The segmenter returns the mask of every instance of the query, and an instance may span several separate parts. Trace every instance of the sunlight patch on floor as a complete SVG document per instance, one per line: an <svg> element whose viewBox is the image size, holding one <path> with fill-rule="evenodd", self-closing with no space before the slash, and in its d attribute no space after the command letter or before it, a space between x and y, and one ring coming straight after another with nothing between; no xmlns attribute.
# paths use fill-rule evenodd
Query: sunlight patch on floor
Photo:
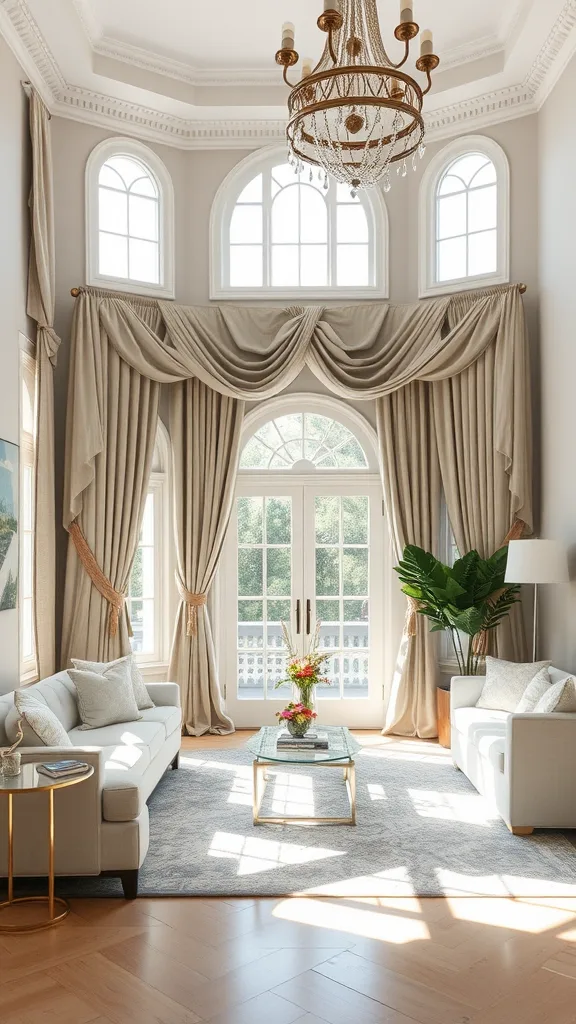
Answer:
<svg viewBox="0 0 576 1024"><path fill-rule="evenodd" d="M536 906L532 903L521 902L512 898L505 900L487 897L466 899L458 896L448 896L447 900L454 919L522 932L536 934L573 922L575 913L552 906ZM532 884L537 884L534 880Z"/></svg>
<svg viewBox="0 0 576 1024"><path fill-rule="evenodd" d="M285 772L278 772L274 774L273 787L272 812L280 816L313 816L315 812L313 781L311 776L292 774Z"/></svg>
<svg viewBox="0 0 576 1024"><path fill-rule="evenodd" d="M372 802L381 801L386 801L388 798L382 784L378 783L367 783L367 792Z"/></svg>
<svg viewBox="0 0 576 1024"><path fill-rule="evenodd" d="M500 818L496 812L491 812L488 805L477 792L463 793L454 793L408 789L407 792L414 806L416 813L422 817L432 818L491 827Z"/></svg>
<svg viewBox="0 0 576 1024"><path fill-rule="evenodd" d="M227 801L229 803L251 807L253 803L253 784L251 774L238 773L232 783L232 786Z"/></svg>
<svg viewBox="0 0 576 1024"><path fill-rule="evenodd" d="M278 842L272 840L232 833L216 832L213 837L208 855L213 857L237 860L237 876L249 875L286 866L309 863L334 857L346 856L344 852L317 847L306 847L298 844Z"/></svg>
<svg viewBox="0 0 576 1024"><path fill-rule="evenodd" d="M283 901L274 909L273 916L296 923L343 932L354 935L400 945L416 941L430 940L430 933L424 921L413 917L409 918L366 906L352 906L339 902L292 898Z"/></svg>

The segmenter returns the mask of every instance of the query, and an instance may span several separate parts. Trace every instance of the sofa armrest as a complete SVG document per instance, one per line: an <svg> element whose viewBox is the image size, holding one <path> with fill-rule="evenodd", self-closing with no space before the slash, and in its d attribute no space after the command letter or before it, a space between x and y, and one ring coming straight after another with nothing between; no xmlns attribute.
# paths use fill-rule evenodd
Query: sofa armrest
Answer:
<svg viewBox="0 0 576 1024"><path fill-rule="evenodd" d="M510 824L519 827L576 827L576 713L524 714L512 713L508 718L506 736L505 771L508 775L510 798Z"/></svg>
<svg viewBox="0 0 576 1024"><path fill-rule="evenodd" d="M451 709L451 713L456 709L462 707L474 707L479 698L485 682L485 676L473 675L475 676L453 676L451 680L450 701Z"/></svg>
<svg viewBox="0 0 576 1024"><path fill-rule="evenodd" d="M180 688L178 684L173 682L155 682L146 684L146 688L150 697L156 706L171 706L178 707L181 705Z"/></svg>
<svg viewBox="0 0 576 1024"><path fill-rule="evenodd" d="M23 763L76 758L88 762L94 769L93 775L81 783L54 791L55 827L55 870L58 875L97 874L100 870L100 832L102 821L102 790L104 769L103 752L99 747L85 746L19 747ZM48 796L46 791L15 796L13 800L14 830L14 873L21 876L46 875L48 862ZM6 875L7 800L0 796L0 875Z"/></svg>

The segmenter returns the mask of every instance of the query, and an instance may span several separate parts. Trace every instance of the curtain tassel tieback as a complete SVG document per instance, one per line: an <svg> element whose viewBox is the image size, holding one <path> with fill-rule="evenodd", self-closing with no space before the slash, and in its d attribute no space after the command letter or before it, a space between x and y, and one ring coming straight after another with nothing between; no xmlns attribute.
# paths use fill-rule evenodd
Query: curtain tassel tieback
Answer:
<svg viewBox="0 0 576 1024"><path fill-rule="evenodd" d="M187 624L186 635L190 637L197 635L198 627L198 608L205 606L207 602L207 595L204 593L192 593L184 586L178 578L176 580L180 596L183 602L185 602L188 608Z"/></svg>
<svg viewBox="0 0 576 1024"><path fill-rule="evenodd" d="M120 612L125 608L128 634L132 638L133 633L127 608L125 604L125 593L116 590L100 568L76 519L69 525L69 532L74 544L77 553L84 568L97 590L110 606L108 630L110 636L117 636Z"/></svg>
<svg viewBox="0 0 576 1024"><path fill-rule="evenodd" d="M404 626L404 635L409 638L415 637L417 634L417 614L422 604L420 601L407 595L407 607Z"/></svg>

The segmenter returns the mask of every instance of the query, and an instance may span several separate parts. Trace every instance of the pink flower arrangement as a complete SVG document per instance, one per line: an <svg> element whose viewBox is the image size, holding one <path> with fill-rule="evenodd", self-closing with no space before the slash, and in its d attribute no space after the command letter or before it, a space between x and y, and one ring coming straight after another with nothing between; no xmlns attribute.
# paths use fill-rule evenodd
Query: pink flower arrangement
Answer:
<svg viewBox="0 0 576 1024"><path fill-rule="evenodd" d="M288 706L281 711L276 712L276 716L280 722L284 720L293 721L300 725L311 721L317 717L316 713L301 703L296 703L291 702Z"/></svg>

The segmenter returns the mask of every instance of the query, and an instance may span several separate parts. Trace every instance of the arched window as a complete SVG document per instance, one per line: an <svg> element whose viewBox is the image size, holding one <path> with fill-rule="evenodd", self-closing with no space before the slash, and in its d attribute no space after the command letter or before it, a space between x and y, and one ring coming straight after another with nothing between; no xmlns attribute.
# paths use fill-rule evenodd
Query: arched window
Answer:
<svg viewBox="0 0 576 1024"><path fill-rule="evenodd" d="M287 649L283 623L291 633L293 649L302 654L309 649L319 619L319 648L328 655L327 674L331 684L317 688L316 699L327 707L327 717L333 724L368 723L381 713L384 616L383 567L387 565L376 437L372 426L350 406L326 396L293 394L262 403L246 415L235 503L220 572L220 654L226 688L226 706L237 725L250 726L269 719L270 703L290 700L290 687L278 684L285 676Z"/></svg>
<svg viewBox="0 0 576 1024"><path fill-rule="evenodd" d="M88 161L86 175L87 223L87 277L90 284L145 294L173 297L173 195L170 177L162 161L145 145L129 139L111 139L102 143L93 150Z"/></svg>
<svg viewBox="0 0 576 1024"><path fill-rule="evenodd" d="M352 198L349 188L325 177L324 172L308 167L298 173L287 163L285 149L255 153L242 161L223 182L214 201L211 220L211 298L241 298L292 297L298 293L311 297L323 297L337 293L339 297L387 297L387 213L381 193L375 189Z"/></svg>
<svg viewBox="0 0 576 1024"><path fill-rule="evenodd" d="M457 140L440 151L432 161L422 180L420 206L420 295L430 295L507 282L509 278L509 174L506 156L494 140L477 136Z"/></svg>

